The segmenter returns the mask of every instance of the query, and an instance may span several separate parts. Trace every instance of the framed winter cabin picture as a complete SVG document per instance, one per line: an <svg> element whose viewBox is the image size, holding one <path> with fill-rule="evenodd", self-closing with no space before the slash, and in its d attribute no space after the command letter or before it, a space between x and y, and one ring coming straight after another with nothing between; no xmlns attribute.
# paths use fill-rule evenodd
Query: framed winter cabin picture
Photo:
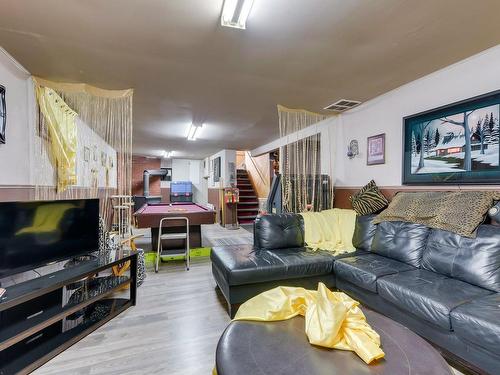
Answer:
<svg viewBox="0 0 500 375"><path fill-rule="evenodd" d="M500 184L499 122L500 114L500 90L483 95L403 118L404 147L403 152L403 184L407 185L430 184Z"/></svg>

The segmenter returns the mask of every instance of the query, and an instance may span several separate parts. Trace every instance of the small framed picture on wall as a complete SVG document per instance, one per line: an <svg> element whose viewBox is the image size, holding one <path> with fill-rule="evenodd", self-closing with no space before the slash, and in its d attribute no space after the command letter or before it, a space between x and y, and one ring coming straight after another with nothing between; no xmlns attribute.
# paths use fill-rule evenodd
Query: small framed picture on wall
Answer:
<svg viewBox="0 0 500 375"><path fill-rule="evenodd" d="M6 95L5 87L1 85L0 86L0 144L5 144L6 140L6 119L7 117L6 104L5 93Z"/></svg>
<svg viewBox="0 0 500 375"><path fill-rule="evenodd" d="M376 165L385 163L385 133L373 136L367 138L367 165Z"/></svg>
<svg viewBox="0 0 500 375"><path fill-rule="evenodd" d="M84 160L85 162L89 162L90 160L90 148L85 146L84 149Z"/></svg>

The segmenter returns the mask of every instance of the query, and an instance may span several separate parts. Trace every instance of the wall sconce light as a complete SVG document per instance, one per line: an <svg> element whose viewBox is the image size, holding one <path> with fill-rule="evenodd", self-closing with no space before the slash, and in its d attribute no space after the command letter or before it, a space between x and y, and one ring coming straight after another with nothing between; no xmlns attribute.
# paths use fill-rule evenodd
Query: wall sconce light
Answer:
<svg viewBox="0 0 500 375"><path fill-rule="evenodd" d="M347 156L349 159L353 159L355 156L359 155L359 150L358 141L356 140L351 140L348 146Z"/></svg>
<svg viewBox="0 0 500 375"><path fill-rule="evenodd" d="M489 209L488 214L491 219L496 222L500 222L500 202L496 202L496 203L494 206Z"/></svg>

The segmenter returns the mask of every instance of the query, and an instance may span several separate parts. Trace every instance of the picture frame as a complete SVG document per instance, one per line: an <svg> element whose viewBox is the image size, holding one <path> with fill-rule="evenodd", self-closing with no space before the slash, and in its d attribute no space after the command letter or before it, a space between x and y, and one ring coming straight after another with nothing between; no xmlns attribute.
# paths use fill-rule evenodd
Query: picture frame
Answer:
<svg viewBox="0 0 500 375"><path fill-rule="evenodd" d="M367 138L367 165L372 165L385 164L385 133L375 135Z"/></svg>
<svg viewBox="0 0 500 375"><path fill-rule="evenodd" d="M403 158L402 185L484 184L500 184L500 153L499 149L500 139L500 127L499 123L500 111L500 90L492 92L443 106L403 118Z"/></svg>
<svg viewBox="0 0 500 375"><path fill-rule="evenodd" d="M98 158L97 150L97 146L95 144L93 147L93 158L94 162L97 162Z"/></svg>
<svg viewBox="0 0 500 375"><path fill-rule="evenodd" d="M218 182L220 181L221 173L221 157L218 157L213 160L214 180L213 178L214 182Z"/></svg>
<svg viewBox="0 0 500 375"><path fill-rule="evenodd" d="M6 142L6 124L7 118L6 97L6 89L4 86L0 85L0 144L5 144Z"/></svg>
<svg viewBox="0 0 500 375"><path fill-rule="evenodd" d="M84 160L85 162L89 162L90 160L90 148L85 146L84 149Z"/></svg>

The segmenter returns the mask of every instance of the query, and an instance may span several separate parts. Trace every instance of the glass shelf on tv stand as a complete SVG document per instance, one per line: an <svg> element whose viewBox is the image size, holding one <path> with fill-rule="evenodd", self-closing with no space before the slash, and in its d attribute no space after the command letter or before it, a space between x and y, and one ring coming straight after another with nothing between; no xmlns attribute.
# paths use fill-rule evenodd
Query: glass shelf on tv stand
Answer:
<svg viewBox="0 0 500 375"><path fill-rule="evenodd" d="M93 273L100 272L115 265L128 261L135 255L133 250L120 250L112 251L106 254L98 256L93 256L78 262L74 262L68 268L68 260L59 262L57 269L50 273L37 277L6 287L6 292L0 299L0 312L21 303L25 302L34 296L49 292L61 287L77 281Z"/></svg>
<svg viewBox="0 0 500 375"><path fill-rule="evenodd" d="M23 309L25 303L52 292L61 296L62 301L46 308L35 316L0 326L0 354L9 352L8 358L0 358L0 375L7 374L11 370L17 373L28 373L88 334L129 307L136 304L136 277L137 253L131 250L119 250L99 256L86 257L75 261L60 262L55 272L9 286L6 293L0 302L0 311L8 312L10 308ZM62 325L63 328L56 336L42 342L33 349L23 351L17 349L20 345L55 325ZM110 272L113 266L125 263L131 261L129 276L115 276ZM107 306L111 306L106 314L92 320L81 311L94 312L97 306ZM75 319L74 315L86 317L70 328L64 328L64 323L69 319ZM65 290L68 296L75 294L75 290L84 290L83 297L64 301ZM129 298L121 298L125 293L123 288L128 288Z"/></svg>

